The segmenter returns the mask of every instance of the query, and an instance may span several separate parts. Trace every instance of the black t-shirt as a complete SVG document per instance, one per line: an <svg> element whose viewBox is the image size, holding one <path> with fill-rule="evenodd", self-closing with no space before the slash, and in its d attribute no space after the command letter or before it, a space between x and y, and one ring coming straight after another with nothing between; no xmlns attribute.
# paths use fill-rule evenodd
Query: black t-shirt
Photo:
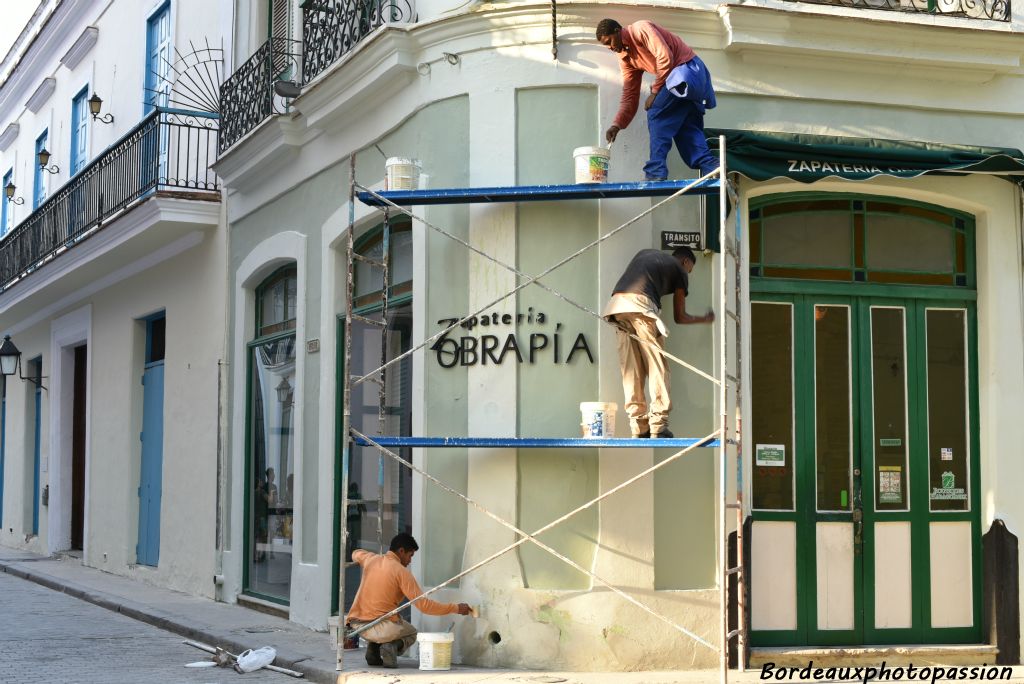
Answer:
<svg viewBox="0 0 1024 684"><path fill-rule="evenodd" d="M642 294L653 300L660 310L662 297L672 293L681 288L688 296L688 275L679 261L668 253L653 249L645 249L637 253L630 262L614 288L613 294L624 293Z"/></svg>

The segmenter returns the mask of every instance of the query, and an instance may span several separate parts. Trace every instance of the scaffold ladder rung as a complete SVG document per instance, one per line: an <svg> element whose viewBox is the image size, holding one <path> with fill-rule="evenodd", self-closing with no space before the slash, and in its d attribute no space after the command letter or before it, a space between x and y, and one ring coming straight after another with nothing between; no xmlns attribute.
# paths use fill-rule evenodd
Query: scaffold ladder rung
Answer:
<svg viewBox="0 0 1024 684"><path fill-rule="evenodd" d="M734 510L738 510L741 509L741 504L737 503L728 503L724 505L728 509Z"/></svg>
<svg viewBox="0 0 1024 684"><path fill-rule="evenodd" d="M383 268L386 266L384 262L380 260L365 256L355 252L353 254L353 259L375 266L379 268Z"/></svg>
<svg viewBox="0 0 1024 684"><path fill-rule="evenodd" d="M386 321L374 319L357 314L352 314L353 319L364 323L382 328L386 327L387 323Z"/></svg>
<svg viewBox="0 0 1024 684"><path fill-rule="evenodd" d="M738 323L741 321L740 315L736 312L730 309L726 309L725 312L726 315L735 322Z"/></svg>
<svg viewBox="0 0 1024 684"><path fill-rule="evenodd" d="M741 633L741 629L734 629L736 630L732 630L727 633L727 637L730 639L737 636Z"/></svg>
<svg viewBox="0 0 1024 684"><path fill-rule="evenodd" d="M726 377L728 381L733 383L734 384L738 385L739 384L739 380L737 377L730 374L725 374Z"/></svg>
<svg viewBox="0 0 1024 684"><path fill-rule="evenodd" d="M742 568L738 566L735 566L727 569L726 574L730 576L742 573Z"/></svg>

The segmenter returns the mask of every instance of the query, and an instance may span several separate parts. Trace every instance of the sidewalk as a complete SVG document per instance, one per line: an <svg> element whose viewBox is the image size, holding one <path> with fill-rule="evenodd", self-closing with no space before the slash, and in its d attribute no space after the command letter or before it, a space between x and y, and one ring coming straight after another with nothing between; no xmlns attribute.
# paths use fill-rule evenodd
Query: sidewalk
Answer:
<svg viewBox="0 0 1024 684"><path fill-rule="evenodd" d="M151 586L142 582L82 566L77 559L51 558L0 547L0 571L28 580L191 639L238 653L246 649L269 645L277 650L276 665L304 672L306 680L328 684L397 684L401 682L459 684L514 682L521 684L712 684L718 681L718 671L571 673L487 669L456 666L449 672L419 671L414 660L402 659L398 670L366 667L362 651L346 651L346 666L343 674L335 671L335 652L328 634L313 631L284 619L241 607ZM740 673L730 672L729 681L744 684L761 681L759 670ZM1014 681L1023 681L1024 667L1014 667ZM207 656L197 649L196 661ZM280 675L282 683L293 680L285 675Z"/></svg>

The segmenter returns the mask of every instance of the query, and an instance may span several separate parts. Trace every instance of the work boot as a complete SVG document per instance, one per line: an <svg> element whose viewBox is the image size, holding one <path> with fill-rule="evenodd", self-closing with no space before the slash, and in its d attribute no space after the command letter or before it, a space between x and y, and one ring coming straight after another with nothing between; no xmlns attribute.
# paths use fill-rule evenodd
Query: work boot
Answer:
<svg viewBox="0 0 1024 684"><path fill-rule="evenodd" d="M670 438L668 439L674 438L674 434L669 430L666 429L658 433L652 435L652 438Z"/></svg>
<svg viewBox="0 0 1024 684"><path fill-rule="evenodd" d="M398 654L403 644L401 640L379 645L379 652L383 667L388 668L398 668L397 660Z"/></svg>
<svg viewBox="0 0 1024 684"><path fill-rule="evenodd" d="M373 642L368 642L365 658L368 665L371 666L380 666L384 664L381 656L381 645Z"/></svg>
<svg viewBox="0 0 1024 684"><path fill-rule="evenodd" d="M643 439L650 438L651 434L649 430L642 433L632 435L632 438L637 439Z"/></svg>

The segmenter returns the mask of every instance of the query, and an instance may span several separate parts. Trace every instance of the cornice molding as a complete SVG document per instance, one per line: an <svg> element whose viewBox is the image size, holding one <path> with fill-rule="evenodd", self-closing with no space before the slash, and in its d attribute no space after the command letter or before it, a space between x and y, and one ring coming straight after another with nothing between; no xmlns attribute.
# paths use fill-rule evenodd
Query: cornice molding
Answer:
<svg viewBox="0 0 1024 684"><path fill-rule="evenodd" d="M69 69L74 69L97 43L99 30L94 26L87 26L65 54L60 58L60 62Z"/></svg>
<svg viewBox="0 0 1024 684"><path fill-rule="evenodd" d="M41 108L49 99L55 90L56 86L56 78L52 77L46 77L28 99L25 106L33 113L38 113Z"/></svg>
<svg viewBox="0 0 1024 684"><path fill-rule="evenodd" d="M71 2L65 1L58 4L44 29L25 53L18 65L0 88L0 122L13 119L14 108L23 106L25 91L28 87L54 72L58 64L55 57L66 43L69 33L78 25L85 22L87 17L99 8L98 0L75 0Z"/></svg>
<svg viewBox="0 0 1024 684"><path fill-rule="evenodd" d="M0 137L0 151L6 151L14 140L18 137L20 130L20 124L16 122L13 122L6 127Z"/></svg>
<svg viewBox="0 0 1024 684"><path fill-rule="evenodd" d="M997 75L1021 73L1022 62L1021 35L1000 30L984 30L976 20L961 20L958 25L923 23L902 15L898 18L878 18L878 14L894 14L868 10L869 15L851 16L847 7L842 15L813 13L766 7L726 5L719 9L727 35L724 52L738 55L749 63L807 68L810 63L814 69L891 75L897 66L902 77L978 83L988 82Z"/></svg>

